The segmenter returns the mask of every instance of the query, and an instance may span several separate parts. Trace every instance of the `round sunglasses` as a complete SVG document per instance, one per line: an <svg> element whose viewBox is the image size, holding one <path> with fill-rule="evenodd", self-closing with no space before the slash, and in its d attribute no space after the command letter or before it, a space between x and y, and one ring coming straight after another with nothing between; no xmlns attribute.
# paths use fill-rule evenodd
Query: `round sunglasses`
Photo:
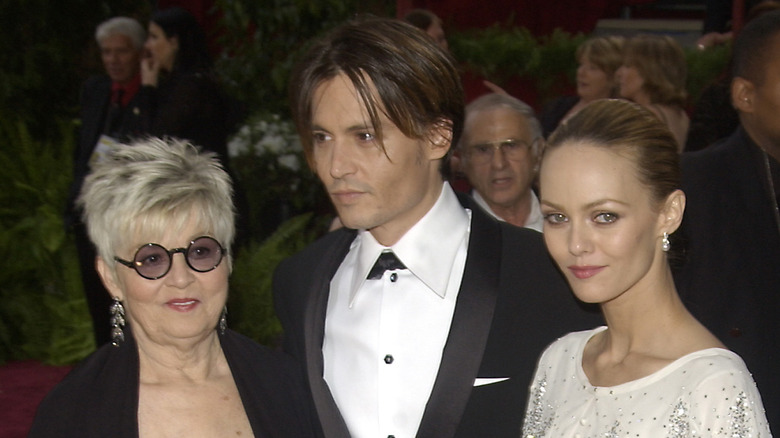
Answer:
<svg viewBox="0 0 780 438"><path fill-rule="evenodd" d="M172 265L173 254L180 253L184 255L187 265L196 272L207 272L216 268L220 263L224 255L224 249L216 239L208 236L201 236L191 241L187 248L176 248L169 250L158 244L150 243L141 246L136 252L131 262L115 256L114 260L134 270L145 279L155 280L163 277L169 272Z"/></svg>

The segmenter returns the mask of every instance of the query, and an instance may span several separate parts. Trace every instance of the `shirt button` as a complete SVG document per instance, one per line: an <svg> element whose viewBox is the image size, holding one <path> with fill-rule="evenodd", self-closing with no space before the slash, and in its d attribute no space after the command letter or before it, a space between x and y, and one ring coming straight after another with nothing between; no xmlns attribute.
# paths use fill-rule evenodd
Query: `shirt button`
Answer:
<svg viewBox="0 0 780 438"><path fill-rule="evenodd" d="M384 362L387 364L392 364L394 360L393 356L389 354L384 357Z"/></svg>
<svg viewBox="0 0 780 438"><path fill-rule="evenodd" d="M580 420L580 424L583 426L586 426L588 424L588 420L584 418Z"/></svg>
<svg viewBox="0 0 780 438"><path fill-rule="evenodd" d="M391 282L396 282L397 280L397 273L392 273L389 278Z"/></svg>

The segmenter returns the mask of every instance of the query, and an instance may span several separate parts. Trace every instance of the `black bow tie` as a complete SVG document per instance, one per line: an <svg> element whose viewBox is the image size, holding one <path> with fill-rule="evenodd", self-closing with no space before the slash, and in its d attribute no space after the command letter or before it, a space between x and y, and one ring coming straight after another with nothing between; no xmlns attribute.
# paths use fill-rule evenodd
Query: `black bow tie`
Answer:
<svg viewBox="0 0 780 438"><path fill-rule="evenodd" d="M381 278L386 270L407 269L406 267L391 250L386 252L382 252L374 265L368 274L367 279L372 280Z"/></svg>

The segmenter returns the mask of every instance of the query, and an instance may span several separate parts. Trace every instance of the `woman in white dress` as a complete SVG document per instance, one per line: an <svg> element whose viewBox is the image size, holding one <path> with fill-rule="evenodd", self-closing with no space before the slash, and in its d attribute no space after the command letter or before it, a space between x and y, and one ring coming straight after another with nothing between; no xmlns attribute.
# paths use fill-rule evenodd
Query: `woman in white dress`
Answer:
<svg viewBox="0 0 780 438"><path fill-rule="evenodd" d="M608 326L567 335L554 343L543 353L534 378L522 433L524 437L760 437L771 437L757 387L740 357L729 350L688 312L677 294L668 261L671 244L668 237L680 226L685 206L685 195L679 190L680 174L676 141L665 125L646 109L628 101L604 100L590 104L560 127L549 139L540 170L541 206L545 218L544 236L548 249L580 300L600 305Z"/></svg>

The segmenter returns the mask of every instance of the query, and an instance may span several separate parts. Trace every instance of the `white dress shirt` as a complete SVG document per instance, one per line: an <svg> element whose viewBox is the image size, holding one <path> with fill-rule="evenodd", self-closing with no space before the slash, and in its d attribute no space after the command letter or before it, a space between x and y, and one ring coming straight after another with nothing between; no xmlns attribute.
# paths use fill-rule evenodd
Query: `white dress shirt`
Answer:
<svg viewBox="0 0 780 438"><path fill-rule="evenodd" d="M440 365L443 349L447 339L465 265L470 227L471 212L461 206L449 184L444 183L442 192L431 210L391 248L380 245L368 231L360 230L349 251L331 282L323 343L324 377L353 437L381 437L410 438L416 435ZM385 272L381 279L365 280L381 252L390 249L408 269Z"/></svg>
<svg viewBox="0 0 780 438"><path fill-rule="evenodd" d="M527 219L523 227L535 230L539 232L543 232L543 225L544 219L541 212L539 200L533 191L531 191L531 209ZM476 190L472 190L472 196L478 205L495 218L501 221L505 222L505 220L493 212L485 200Z"/></svg>

